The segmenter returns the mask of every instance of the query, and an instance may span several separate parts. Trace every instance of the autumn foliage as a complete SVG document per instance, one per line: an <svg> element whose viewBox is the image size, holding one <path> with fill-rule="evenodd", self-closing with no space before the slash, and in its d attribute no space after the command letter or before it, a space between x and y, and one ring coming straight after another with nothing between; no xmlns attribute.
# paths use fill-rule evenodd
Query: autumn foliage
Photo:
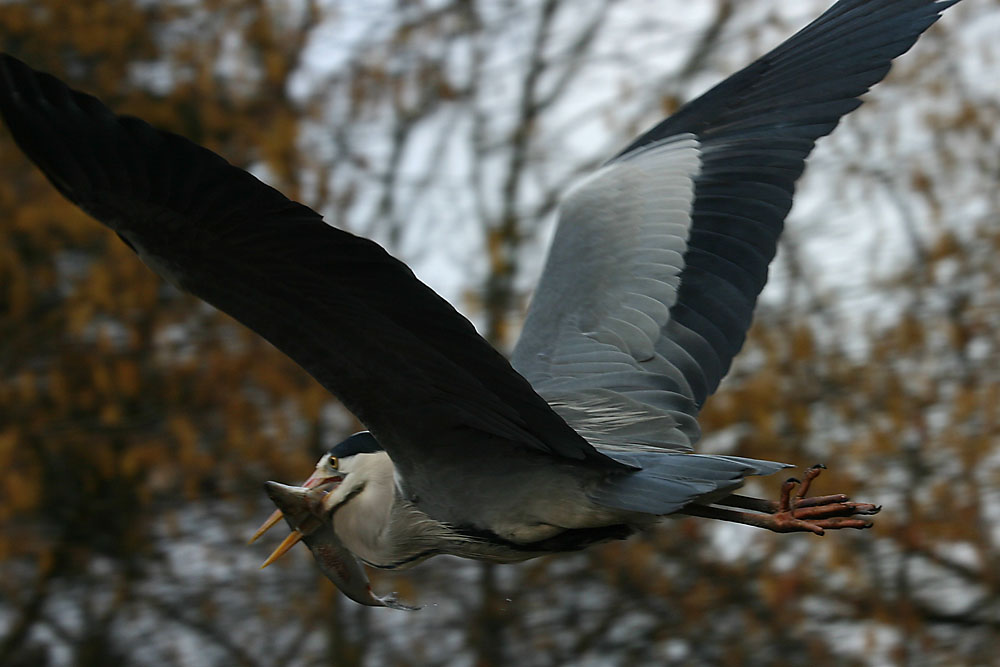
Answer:
<svg viewBox="0 0 1000 667"><path fill-rule="evenodd" d="M423 665L702 664L989 664L1000 650L1000 446L1000 162L1000 96L976 74L1000 61L996 46L969 27L1000 16L996 0L965 0L925 37L868 104L824 143L809 171L744 354L703 414L704 447L719 452L831 467L820 484L886 506L873 531L826 536L782 536L695 520L670 521L646 535L572 555L495 568L438 558L405 575L376 575L376 585L428 606L415 615L364 609L343 600L301 552L262 574L255 568L267 551L242 544L268 511L262 481L303 479L323 449L358 427L356 421L294 364L234 321L156 278L115 236L62 199L0 130L0 664ZM449 267L438 285L500 346L510 346L540 261L549 215L568 183L669 109L766 49L824 8L818 0L784 16L774 0L714 0L683 30L639 1L398 3L393 10L305 0L177 2L17 0L0 4L0 47L127 112L204 144L344 227L374 237L432 278L441 262ZM631 42L662 46L673 39L666 71L633 66L601 79L608 60L636 64ZM756 495L773 495L779 479L751 484Z"/></svg>

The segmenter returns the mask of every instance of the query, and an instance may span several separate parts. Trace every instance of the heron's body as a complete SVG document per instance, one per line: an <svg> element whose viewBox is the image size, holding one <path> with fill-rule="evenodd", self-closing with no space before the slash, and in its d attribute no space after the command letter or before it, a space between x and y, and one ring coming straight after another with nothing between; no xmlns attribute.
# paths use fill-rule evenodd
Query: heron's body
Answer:
<svg viewBox="0 0 1000 667"><path fill-rule="evenodd" d="M352 463L345 481L336 491L343 498L354 496L333 513L332 524L335 532L349 550L370 566L382 569L404 569L434 555L445 554L496 562L515 562L551 553L581 548L599 541L625 537L641 524L648 524L654 517L630 512L610 510L588 500L586 476L570 468L556 481L553 496L559 500L555 503L543 503L518 491L533 488L532 483L554 483L552 473L541 460L536 470L499 470L488 478L496 483L497 488L463 489L464 497L475 506L478 497L505 498L504 503L493 503L487 508L465 508L462 515L451 513L454 521L461 522L467 514L483 518L475 524L449 522L448 508L425 507L419 498L407 492L404 479L397 476L392 461L385 452L358 455ZM363 490L351 484L352 478L365 481Z"/></svg>
<svg viewBox="0 0 1000 667"><path fill-rule="evenodd" d="M484 466L474 478L460 465L435 470L435 483L452 488L463 503L429 502L410 490L406 475L400 474L389 456L369 433L359 433L351 439L369 441L368 451L341 457L338 471L345 479L322 498L322 513L327 516L339 541L354 555L370 566L382 569L406 569L433 555L445 554L495 562L516 562L548 554L581 549L600 542L624 538L655 523L663 513L617 508L601 502L597 491L610 488L617 495L615 483L641 488L639 479L662 466L675 475L677 484L685 482L696 486L685 491L695 502L707 505L725 497L742 485L741 475L752 466L782 466L734 457L648 452L637 455L669 460L666 465L653 463L626 469L604 467L588 462L552 461L547 455L513 456L497 444L488 451L498 454L478 459ZM682 471L669 462L670 456L680 456L687 465L721 471L722 475L702 474L697 481L684 478ZM653 479L654 488L663 482ZM325 456L317 467L324 466Z"/></svg>
<svg viewBox="0 0 1000 667"><path fill-rule="evenodd" d="M279 347L343 402L371 432L338 444L301 488L270 485L267 490L312 550L325 573L353 599L368 604L390 604L372 595L358 558L376 567L403 567L440 552L504 563L624 536L675 511L742 522L782 531L869 526L870 521L852 516L878 511L840 496L792 499L789 481L778 504L731 495L748 476L771 474L783 463L691 453L700 435L697 414L725 375L745 338L806 158L819 138L826 135L954 0L842 0L791 38L646 132L566 196L545 268L510 363L478 335L470 323L377 244L328 225L316 212L289 199L199 145L130 117L116 115L95 99L6 55L0 58L0 111L16 142L65 196L112 229L164 278L228 313Z"/></svg>

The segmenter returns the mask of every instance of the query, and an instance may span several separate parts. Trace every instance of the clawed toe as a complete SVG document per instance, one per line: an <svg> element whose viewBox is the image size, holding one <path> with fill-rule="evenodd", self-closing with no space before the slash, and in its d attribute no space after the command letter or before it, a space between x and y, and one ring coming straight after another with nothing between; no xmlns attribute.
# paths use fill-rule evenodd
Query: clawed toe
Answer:
<svg viewBox="0 0 1000 667"><path fill-rule="evenodd" d="M794 532L807 531L822 535L826 529L840 529L845 528L866 529L872 527L873 523L870 519L857 518L857 515L874 515L880 511L882 507L871 504L851 502L849 497L844 494L810 497L806 497L810 484L827 468L820 463L807 469L802 482L792 478L786 481L783 485L773 518L774 525L771 529L780 532ZM791 493L797 485L799 489L793 500Z"/></svg>
<svg viewBox="0 0 1000 667"><path fill-rule="evenodd" d="M820 505L824 505L845 503L850 500L848 496L844 494L834 494L825 496L816 496L805 498L797 498L795 505L796 508L808 507Z"/></svg>
<svg viewBox="0 0 1000 667"><path fill-rule="evenodd" d="M859 514L866 515L873 515L878 513L881 508L875 505L858 503L842 502L840 503L828 504L816 506L798 507L791 513L797 518L802 519L817 519L834 517L851 516Z"/></svg>
<svg viewBox="0 0 1000 667"><path fill-rule="evenodd" d="M826 530L850 528L865 529L872 527L873 523L870 519L858 517L876 515L882 508L874 504L852 502L846 494L837 494L807 497L808 491L813 481L827 468L823 464L817 464L807 469L802 480L790 478L784 482L777 502L736 495L731 495L717 504L746 509L753 512L736 512L718 509L709 513L702 509L689 513L754 525L777 532L810 532L822 536Z"/></svg>

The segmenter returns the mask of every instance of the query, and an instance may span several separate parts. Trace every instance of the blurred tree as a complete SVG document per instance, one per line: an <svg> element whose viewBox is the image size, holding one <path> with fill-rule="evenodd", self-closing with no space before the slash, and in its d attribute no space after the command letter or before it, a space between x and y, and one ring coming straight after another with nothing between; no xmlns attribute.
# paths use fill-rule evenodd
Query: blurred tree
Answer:
<svg viewBox="0 0 1000 667"><path fill-rule="evenodd" d="M430 605L417 615L366 609L342 600L301 552L261 575L241 541L267 510L258 486L263 479L296 480L308 473L317 453L357 424L290 361L222 315L163 284L115 237L62 200L2 133L0 158L0 665L75 664L294 665L987 664L998 651L998 390L1000 302L997 91L980 83L998 60L996 41L977 28L1000 18L1000 2L967 0L928 34L867 105L822 144L810 166L753 333L731 376L704 412L705 449L831 467L824 482L887 506L874 531L816 539L688 520L580 554L494 568L437 558L407 575L377 574L375 585ZM204 144L324 213L331 222L382 241L466 311L496 344L508 347L541 261L554 207L568 185L643 128L769 48L824 9L827 1L722 0L700 3L642 0L371 2L290 0L177 2L16 0L0 4L0 47L131 113ZM765 480L752 490L772 494L778 480Z"/></svg>
<svg viewBox="0 0 1000 667"><path fill-rule="evenodd" d="M163 517L175 516L192 499L258 498L260 482L252 464L292 477L311 467L325 394L274 350L198 302L160 283L122 243L61 199L35 170L28 169L6 135L0 159L3 185L0 194L0 375L0 489L1 553L13 576L3 576L4 599L10 601L12 622L0 634L0 664L36 649L39 633L54 635L71 647L77 664L114 664L135 653L122 647L120 628L132 606L145 603L137 589L168 555L169 539L188 527L164 528ZM293 17L276 5L217 2L202 6L121 2L14 2L0 6L1 46L85 89L99 92L112 106L188 136L244 164L264 163L275 183L294 195L299 168L293 151L299 112L287 100L285 81L295 67L314 18L306 5ZM52 603L78 591L87 596L78 624L51 615Z"/></svg>

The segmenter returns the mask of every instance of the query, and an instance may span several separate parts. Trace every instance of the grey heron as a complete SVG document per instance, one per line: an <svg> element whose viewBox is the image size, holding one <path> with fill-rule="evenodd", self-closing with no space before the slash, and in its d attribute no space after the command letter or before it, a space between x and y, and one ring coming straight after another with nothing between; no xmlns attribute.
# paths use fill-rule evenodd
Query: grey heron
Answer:
<svg viewBox="0 0 1000 667"><path fill-rule="evenodd" d="M697 415L740 351L806 159L818 138L826 135L954 0L841 0L795 35L643 134L565 196L547 261L510 362L477 334L472 324L376 243L330 226L319 216L204 148L134 117L116 115L97 100L5 54L0 61L0 113L16 142L62 194L115 232L159 275L233 316L291 357L353 412L367 428L324 454L311 477L300 486L266 485L280 513L294 530L285 547L302 538L325 573L345 594L362 604L408 608L391 598L374 596L362 565L403 569L438 553L506 563L625 537L674 512L743 523L783 532L869 527L878 507L839 494L811 497L806 492L822 467L809 468L802 482L787 480L776 502L736 495L746 476L770 474L788 466L782 463L691 451L700 434Z"/></svg>

